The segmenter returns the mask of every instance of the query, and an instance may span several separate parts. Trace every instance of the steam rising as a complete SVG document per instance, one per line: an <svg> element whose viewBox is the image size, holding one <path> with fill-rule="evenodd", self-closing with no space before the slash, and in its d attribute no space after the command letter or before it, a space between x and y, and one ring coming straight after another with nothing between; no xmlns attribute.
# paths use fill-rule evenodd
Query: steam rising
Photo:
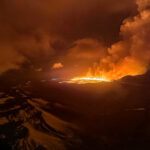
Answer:
<svg viewBox="0 0 150 150"><path fill-rule="evenodd" d="M149 69L150 55L150 43L149 45L150 37L150 0L137 0L137 5L135 7L135 2L130 0L101 0L103 1L95 0L81 0L80 3L74 0L69 1L65 0L58 1L57 4L54 0L43 2L39 0L35 1L1 0L0 3L0 61L0 74L10 69L19 69L25 61L32 66L33 70L37 70L37 68L42 68L43 71L46 67L49 69L53 62L63 62L64 66L62 70L66 68L71 68L73 73L73 65L79 71L83 70L82 65L86 65L83 68L87 68L91 64L95 62L88 72L86 76L107 78L113 80L120 78L126 75L132 75L143 74ZM137 7L138 5L138 14L134 17L123 20L128 16L137 13ZM118 30L120 26L120 31L121 39L118 43ZM63 66L57 63L58 68Z"/></svg>
<svg viewBox="0 0 150 150"><path fill-rule="evenodd" d="M120 35L122 36L122 40L114 44L109 48L107 49L108 53L108 55L96 63L94 63L93 67L90 68L88 73L87 76L102 77L104 76L109 79L114 80L118 79L124 76L131 75L137 75L145 73L149 68L150 58L150 10L149 8L150 4L150 0L137 0L138 10L138 15L137 15L133 18L129 18L125 20L124 20L123 24L120 29Z"/></svg>

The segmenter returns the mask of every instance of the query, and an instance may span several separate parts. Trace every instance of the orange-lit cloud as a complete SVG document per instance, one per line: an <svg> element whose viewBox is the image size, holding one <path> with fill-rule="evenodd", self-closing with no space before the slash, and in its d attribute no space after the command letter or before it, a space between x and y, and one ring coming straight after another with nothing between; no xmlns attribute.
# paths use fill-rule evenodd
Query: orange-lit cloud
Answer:
<svg viewBox="0 0 150 150"><path fill-rule="evenodd" d="M74 46L70 49L69 48L68 56L69 58L73 58L73 57L77 59L84 59L89 60L93 59L94 60L104 57L106 54L106 47L102 45L99 41L94 39L86 38L87 39L82 39L74 42Z"/></svg>
<svg viewBox="0 0 150 150"><path fill-rule="evenodd" d="M0 54L0 74L10 69L18 69L25 63L31 66L34 70L37 68L43 68L49 70L49 68L52 64L50 63L60 61L60 57L65 63L65 67L68 65L76 65L77 61L78 63L83 62L90 63L102 58L108 53L105 47L111 44L118 40L119 27L122 21L128 16L133 16L137 11L137 9L134 1L128 0L101 0L81 0L80 2L75 0L58 0L57 2L54 0L48 1L34 0L30 1L10 0L1 0L0 3Z"/></svg>
<svg viewBox="0 0 150 150"><path fill-rule="evenodd" d="M59 69L64 67L62 63L55 63L54 65L53 63L52 69Z"/></svg>
<svg viewBox="0 0 150 150"><path fill-rule="evenodd" d="M19 69L19 64L24 61L25 61L25 57L21 55L10 46L3 43L0 43L0 73L2 73L10 69Z"/></svg>
<svg viewBox="0 0 150 150"><path fill-rule="evenodd" d="M96 63L89 69L88 76L104 76L109 79L114 80L115 80L128 75L137 75L145 73L149 68L150 60L150 42L149 44L150 36L150 10L149 8L150 4L150 0L137 0L139 14L132 18L125 19L122 26L121 25L120 34L122 36L122 40L114 44L109 48L108 49L108 55L104 58L100 59L100 61Z"/></svg>

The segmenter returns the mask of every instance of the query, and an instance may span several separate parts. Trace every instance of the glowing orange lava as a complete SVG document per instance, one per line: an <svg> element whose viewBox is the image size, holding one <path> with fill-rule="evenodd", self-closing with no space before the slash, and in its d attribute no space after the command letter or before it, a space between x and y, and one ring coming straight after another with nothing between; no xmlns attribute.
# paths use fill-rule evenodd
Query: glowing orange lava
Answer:
<svg viewBox="0 0 150 150"><path fill-rule="evenodd" d="M106 78L98 77L77 77L75 78L74 78L68 81L64 81L67 83L73 83L80 84L93 83L107 82L111 82L112 81Z"/></svg>
<svg viewBox="0 0 150 150"><path fill-rule="evenodd" d="M93 77L76 77L78 78L74 78L69 81L71 83L76 83L80 84L89 83L94 83L105 82L109 82L111 81L105 78Z"/></svg>
<svg viewBox="0 0 150 150"><path fill-rule="evenodd" d="M122 78L126 76L135 76L143 74L146 72L146 67L137 61L136 61L132 59L125 59L122 63L118 63L111 66L106 63L107 64L98 63L94 63L94 65L93 66L89 68L88 72L84 75L83 76L79 76L69 80L70 81L66 81L66 83L75 83L79 84L92 83L106 82L110 82L121 79Z"/></svg>

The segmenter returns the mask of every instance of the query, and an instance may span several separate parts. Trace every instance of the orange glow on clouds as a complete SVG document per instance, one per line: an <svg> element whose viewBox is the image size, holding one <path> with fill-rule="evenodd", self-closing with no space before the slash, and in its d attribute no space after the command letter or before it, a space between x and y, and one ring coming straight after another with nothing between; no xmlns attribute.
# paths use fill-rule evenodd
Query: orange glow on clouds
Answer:
<svg viewBox="0 0 150 150"><path fill-rule="evenodd" d="M58 69L63 68L63 64L61 63L55 63L52 67L52 69Z"/></svg>
<svg viewBox="0 0 150 150"><path fill-rule="evenodd" d="M112 81L120 79L126 76L134 76L138 75L143 74L146 72L146 67L137 61L133 59L129 58L124 59L122 62L111 66L110 68L110 65L108 70L108 66L105 65L100 63L94 63L94 64L89 70L85 76L80 76L73 78L65 83L75 83L80 84L93 83L108 82L112 82Z"/></svg>

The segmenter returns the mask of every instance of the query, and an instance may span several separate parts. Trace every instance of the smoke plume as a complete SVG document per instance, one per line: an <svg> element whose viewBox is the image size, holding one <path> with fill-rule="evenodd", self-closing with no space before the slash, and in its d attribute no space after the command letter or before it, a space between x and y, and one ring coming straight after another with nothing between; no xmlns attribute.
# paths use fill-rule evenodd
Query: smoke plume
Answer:
<svg viewBox="0 0 150 150"><path fill-rule="evenodd" d="M104 76L112 80L113 80L129 75L137 75L145 73L149 68L150 58L150 8L150 0L137 0L138 10L138 15L132 18L125 19L120 29L120 34L122 38L122 40L114 44L109 48L107 49L108 55L100 60L100 61L96 63L89 69L88 76Z"/></svg>
<svg viewBox="0 0 150 150"><path fill-rule="evenodd" d="M134 1L128 0L82 0L78 1L74 0L58 0L57 2L54 0L47 0L43 1L39 0L31 0L33 1L25 0L0 0L0 74L10 69L21 69L24 63L28 64L32 66L33 70L37 70L41 68L40 70L45 70L42 68L48 68L50 71L50 66L55 62L62 62L65 66L64 68L70 65L75 66L77 62L79 67L84 63L90 63L96 61L106 55L107 51L105 46L102 45L110 45L118 40L118 36L119 28L121 24L122 20L128 16L135 14L137 10L137 8ZM139 1L139 11L141 12L147 9L147 1L144 3ZM63 61L60 59L63 57Z"/></svg>

